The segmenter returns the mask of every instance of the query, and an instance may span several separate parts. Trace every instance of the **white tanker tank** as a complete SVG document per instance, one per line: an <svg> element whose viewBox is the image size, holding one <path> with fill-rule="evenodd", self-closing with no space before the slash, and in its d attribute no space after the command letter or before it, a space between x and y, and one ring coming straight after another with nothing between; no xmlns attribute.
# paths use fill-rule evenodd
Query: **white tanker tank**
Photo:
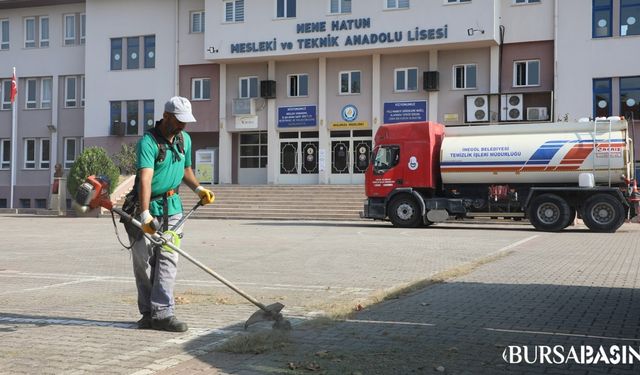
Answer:
<svg viewBox="0 0 640 375"><path fill-rule="evenodd" d="M633 146L629 137L627 121L621 119L614 119L604 121L588 122L450 127L446 128L440 156L440 167L443 184L487 183L514 184L578 184L580 173L590 173L594 175L596 184L606 184L610 181L615 185L623 182L624 177L633 178L633 159L630 152Z"/></svg>

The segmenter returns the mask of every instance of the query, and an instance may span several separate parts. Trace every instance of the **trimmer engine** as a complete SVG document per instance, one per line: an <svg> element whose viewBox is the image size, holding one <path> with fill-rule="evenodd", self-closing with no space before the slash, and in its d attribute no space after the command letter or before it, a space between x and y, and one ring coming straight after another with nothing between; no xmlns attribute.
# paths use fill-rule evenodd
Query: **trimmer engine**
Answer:
<svg viewBox="0 0 640 375"><path fill-rule="evenodd" d="M114 207L109 196L109 179L105 176L98 176L92 175L87 177L86 181L79 186L71 206L79 213L85 213L91 209L101 207L110 210Z"/></svg>

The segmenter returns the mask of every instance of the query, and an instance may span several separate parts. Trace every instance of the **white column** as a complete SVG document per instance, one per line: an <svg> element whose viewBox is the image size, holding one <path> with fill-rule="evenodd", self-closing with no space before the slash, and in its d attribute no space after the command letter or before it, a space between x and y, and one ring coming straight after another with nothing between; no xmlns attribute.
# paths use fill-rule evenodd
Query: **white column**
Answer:
<svg viewBox="0 0 640 375"><path fill-rule="evenodd" d="M327 80L326 73L326 57L319 57L318 82L318 105L317 112L319 127L318 125L319 135L319 155L324 154L324 166L319 164L319 184L329 184L331 166L330 139L329 126L326 115L327 113L327 88L326 84Z"/></svg>
<svg viewBox="0 0 640 375"><path fill-rule="evenodd" d="M279 158L279 142L278 133L276 127L277 123L276 114L276 99L263 99L267 101L267 128L268 150L267 177L267 184L278 184L279 166L280 161ZM276 63L273 59L268 62L268 72L267 79L276 81Z"/></svg>
<svg viewBox="0 0 640 375"><path fill-rule="evenodd" d="M55 166L58 162L58 104L59 102L57 92L58 94L58 81L60 77L55 74L52 78L51 112L51 124L53 127L51 130L50 153L51 157L50 168L50 181L53 181L53 176L55 172ZM86 119L85 121L85 130L86 128ZM85 111L86 114L86 108Z"/></svg>
<svg viewBox="0 0 640 375"><path fill-rule="evenodd" d="M428 121L438 122L438 91L428 91ZM429 53L429 71L438 71L438 50L430 50ZM439 86L442 87L441 83Z"/></svg>
<svg viewBox="0 0 640 375"><path fill-rule="evenodd" d="M16 69L17 68L13 67L13 76L16 85L17 93L12 104L12 119L11 142L11 169L10 194L10 198L9 207L14 209L15 191L15 187L17 179L17 170L18 166L17 161L17 150L18 146L17 127L17 113L19 106L19 97L20 93L19 86L19 79L16 73Z"/></svg>
<svg viewBox="0 0 640 375"><path fill-rule="evenodd" d="M220 105L219 134L219 158L218 162L219 174L219 182L222 184L228 184L232 183L232 134L227 131L227 118L226 111L227 105L226 82L227 84L226 64L220 64L219 98Z"/></svg>
<svg viewBox="0 0 640 375"><path fill-rule="evenodd" d="M373 54L372 57L372 108L372 134L375 135L379 127L383 121L381 117L381 110L380 106L381 98L381 59L380 54Z"/></svg>
<svg viewBox="0 0 640 375"><path fill-rule="evenodd" d="M499 86L500 74L499 69L500 63L499 65L500 57L500 47L496 45L490 47L490 93L499 93Z"/></svg>

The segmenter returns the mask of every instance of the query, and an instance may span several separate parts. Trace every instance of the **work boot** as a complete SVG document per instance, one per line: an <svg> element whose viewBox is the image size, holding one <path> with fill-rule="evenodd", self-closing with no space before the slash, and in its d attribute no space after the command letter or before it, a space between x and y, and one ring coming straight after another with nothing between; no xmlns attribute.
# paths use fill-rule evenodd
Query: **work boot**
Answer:
<svg viewBox="0 0 640 375"><path fill-rule="evenodd" d="M184 332L188 330L188 325L185 323L178 320L174 315L164 319L151 319L151 327L156 330L161 330L173 332Z"/></svg>
<svg viewBox="0 0 640 375"><path fill-rule="evenodd" d="M149 313L143 313L143 314L142 318L138 321L137 322L138 329L151 329L152 327L152 321L151 314Z"/></svg>

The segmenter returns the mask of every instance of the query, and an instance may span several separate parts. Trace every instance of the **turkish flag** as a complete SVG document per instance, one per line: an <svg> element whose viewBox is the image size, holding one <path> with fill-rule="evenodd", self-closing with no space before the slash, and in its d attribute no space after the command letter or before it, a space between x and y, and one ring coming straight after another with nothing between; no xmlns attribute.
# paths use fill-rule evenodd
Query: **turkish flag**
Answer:
<svg viewBox="0 0 640 375"><path fill-rule="evenodd" d="M17 83L15 74L14 72L11 83L11 87L10 100L13 105L13 103L17 95Z"/></svg>

